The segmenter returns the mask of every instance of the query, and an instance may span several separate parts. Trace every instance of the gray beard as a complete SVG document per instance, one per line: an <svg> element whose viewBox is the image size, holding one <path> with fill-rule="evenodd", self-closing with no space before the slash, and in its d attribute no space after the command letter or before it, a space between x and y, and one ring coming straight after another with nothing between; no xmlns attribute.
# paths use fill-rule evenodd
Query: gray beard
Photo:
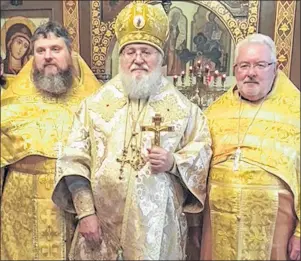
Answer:
<svg viewBox="0 0 301 261"><path fill-rule="evenodd" d="M137 80L137 79L131 76L131 74L126 74L121 68L119 69L120 73L120 78L122 82L124 91L127 96L131 99L147 99L152 95L159 93L162 83L163 78L162 77L161 66L158 66L155 70L148 75L144 75L141 79Z"/></svg>
<svg viewBox="0 0 301 261"><path fill-rule="evenodd" d="M71 87L73 82L73 74L72 67L68 67L68 69L64 71L60 71L55 75L51 75L45 76L43 70L42 72L37 70L38 69L34 69L33 76L33 81L36 87L40 90L56 96L66 93Z"/></svg>

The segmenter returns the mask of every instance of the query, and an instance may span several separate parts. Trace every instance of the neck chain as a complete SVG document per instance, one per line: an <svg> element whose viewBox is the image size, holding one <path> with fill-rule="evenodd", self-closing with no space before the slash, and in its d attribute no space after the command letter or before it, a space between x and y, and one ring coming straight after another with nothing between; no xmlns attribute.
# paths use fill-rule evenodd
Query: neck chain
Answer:
<svg viewBox="0 0 301 261"><path fill-rule="evenodd" d="M142 114L146 115L145 114L146 110L144 110L147 104L148 104L148 100L144 105L140 111L140 99L138 102L138 108L139 112L137 118L138 119L134 119L134 115L132 106L132 102L128 99L128 107L126 120L125 133L123 148L122 154L121 158L117 158L117 162L121 164L120 168L120 172L119 179L123 179L124 177L124 170L125 164L130 164L131 167L136 171L140 170L145 164L146 163L145 159L141 156L141 150L139 145L138 147L138 137L139 133L136 130L137 125ZM128 143L126 145L127 135L127 131L129 118L129 114L131 116L132 130L129 139ZM130 155L133 157L128 158L128 153L131 151Z"/></svg>
<svg viewBox="0 0 301 261"><path fill-rule="evenodd" d="M238 171L239 169L239 165L242 155L241 147L250 128L254 122L267 96L267 95L263 98L259 105L259 106L247 128L241 140L240 139L240 123L242 112L242 98L240 94L239 95L240 99L239 116L238 122L237 137L238 143L237 148L235 152L234 157L233 171Z"/></svg>

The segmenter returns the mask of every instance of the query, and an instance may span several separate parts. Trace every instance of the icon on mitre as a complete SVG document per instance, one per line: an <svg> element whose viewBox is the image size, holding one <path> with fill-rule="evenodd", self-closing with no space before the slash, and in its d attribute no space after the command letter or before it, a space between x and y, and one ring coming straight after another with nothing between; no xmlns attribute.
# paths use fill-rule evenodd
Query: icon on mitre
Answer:
<svg viewBox="0 0 301 261"><path fill-rule="evenodd" d="M143 28L145 24L145 20L143 16L139 15L138 15L134 17L133 22L134 26L138 29L142 29Z"/></svg>

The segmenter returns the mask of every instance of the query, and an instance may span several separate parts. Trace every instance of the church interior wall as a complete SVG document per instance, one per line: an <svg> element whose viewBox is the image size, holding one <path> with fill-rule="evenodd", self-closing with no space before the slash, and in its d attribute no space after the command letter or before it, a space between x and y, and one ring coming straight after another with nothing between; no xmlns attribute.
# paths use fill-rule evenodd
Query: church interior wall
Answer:
<svg viewBox="0 0 301 261"><path fill-rule="evenodd" d="M300 1L297 1L296 8L295 23L294 34L293 39L294 37L292 53L291 68L290 79L294 82L296 86L300 89L300 60L301 56L300 51L300 25Z"/></svg>
<svg viewBox="0 0 301 261"><path fill-rule="evenodd" d="M27 20L27 24L38 26L41 22L52 19L64 24L72 34L74 49L79 52L98 77L106 74L110 75L115 74L118 70L118 62L114 64L110 62L103 64L103 61L108 61L112 58L116 61L118 57L113 28L114 26L114 18L120 9L125 5L124 1L102 1L98 0L84 1L33 1L23 0L21 5L13 6L10 0L5 0L1 2L1 56L5 57L7 49L3 46L3 27L8 18L20 16ZM285 58L282 57L282 68L288 75L297 87L300 88L300 1L259 1L258 16L258 21L255 31L266 34L273 38L278 46L276 51L283 52L287 52ZM195 8L192 4L198 4L202 5L206 2L211 2L210 6L213 12L217 13L215 6L224 1L184 1L192 3L190 5L186 4L186 8L181 5L181 1L171 1L175 3L170 8L178 8L186 18L186 46L189 51L193 51L192 23L194 18L192 16L195 12ZM289 39L291 42L291 49L280 50L279 46L286 45ZM97 30L106 30L104 37L94 37ZM284 21L291 21L286 27L294 29L290 32L285 30L286 26ZM288 37L283 37L280 32L287 32ZM232 1L237 3L241 2L241 6L245 5L245 1ZM225 23L218 16L217 23ZM233 56L228 57L229 63L233 62ZM186 63L185 69L187 72L190 63ZM230 45L231 53L234 51L234 45ZM105 10L100 12L100 8L105 8ZM282 10L287 10L287 12L282 12ZM232 74L231 70L227 73ZM248 1L253 3L257 1ZM110 12L107 8L111 8Z"/></svg>

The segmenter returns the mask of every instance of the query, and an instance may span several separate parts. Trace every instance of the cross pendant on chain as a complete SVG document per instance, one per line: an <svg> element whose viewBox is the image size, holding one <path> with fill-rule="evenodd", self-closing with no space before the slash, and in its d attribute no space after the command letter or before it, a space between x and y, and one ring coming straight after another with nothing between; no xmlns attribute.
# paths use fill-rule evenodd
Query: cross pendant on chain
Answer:
<svg viewBox="0 0 301 261"><path fill-rule="evenodd" d="M124 149L122 155L122 157L121 158L117 158L117 162L121 163L120 170L120 172L119 179L123 179L124 167L125 164L130 162L127 158L127 151L128 150Z"/></svg>
<svg viewBox="0 0 301 261"><path fill-rule="evenodd" d="M242 152L239 146L235 152L234 157L233 171L238 171L239 169L239 165L241 157Z"/></svg>
<svg viewBox="0 0 301 261"><path fill-rule="evenodd" d="M122 155L122 157L117 158L117 162L121 163L122 167L123 166L127 163L130 163L130 160L127 159L127 151L128 150L124 149Z"/></svg>

